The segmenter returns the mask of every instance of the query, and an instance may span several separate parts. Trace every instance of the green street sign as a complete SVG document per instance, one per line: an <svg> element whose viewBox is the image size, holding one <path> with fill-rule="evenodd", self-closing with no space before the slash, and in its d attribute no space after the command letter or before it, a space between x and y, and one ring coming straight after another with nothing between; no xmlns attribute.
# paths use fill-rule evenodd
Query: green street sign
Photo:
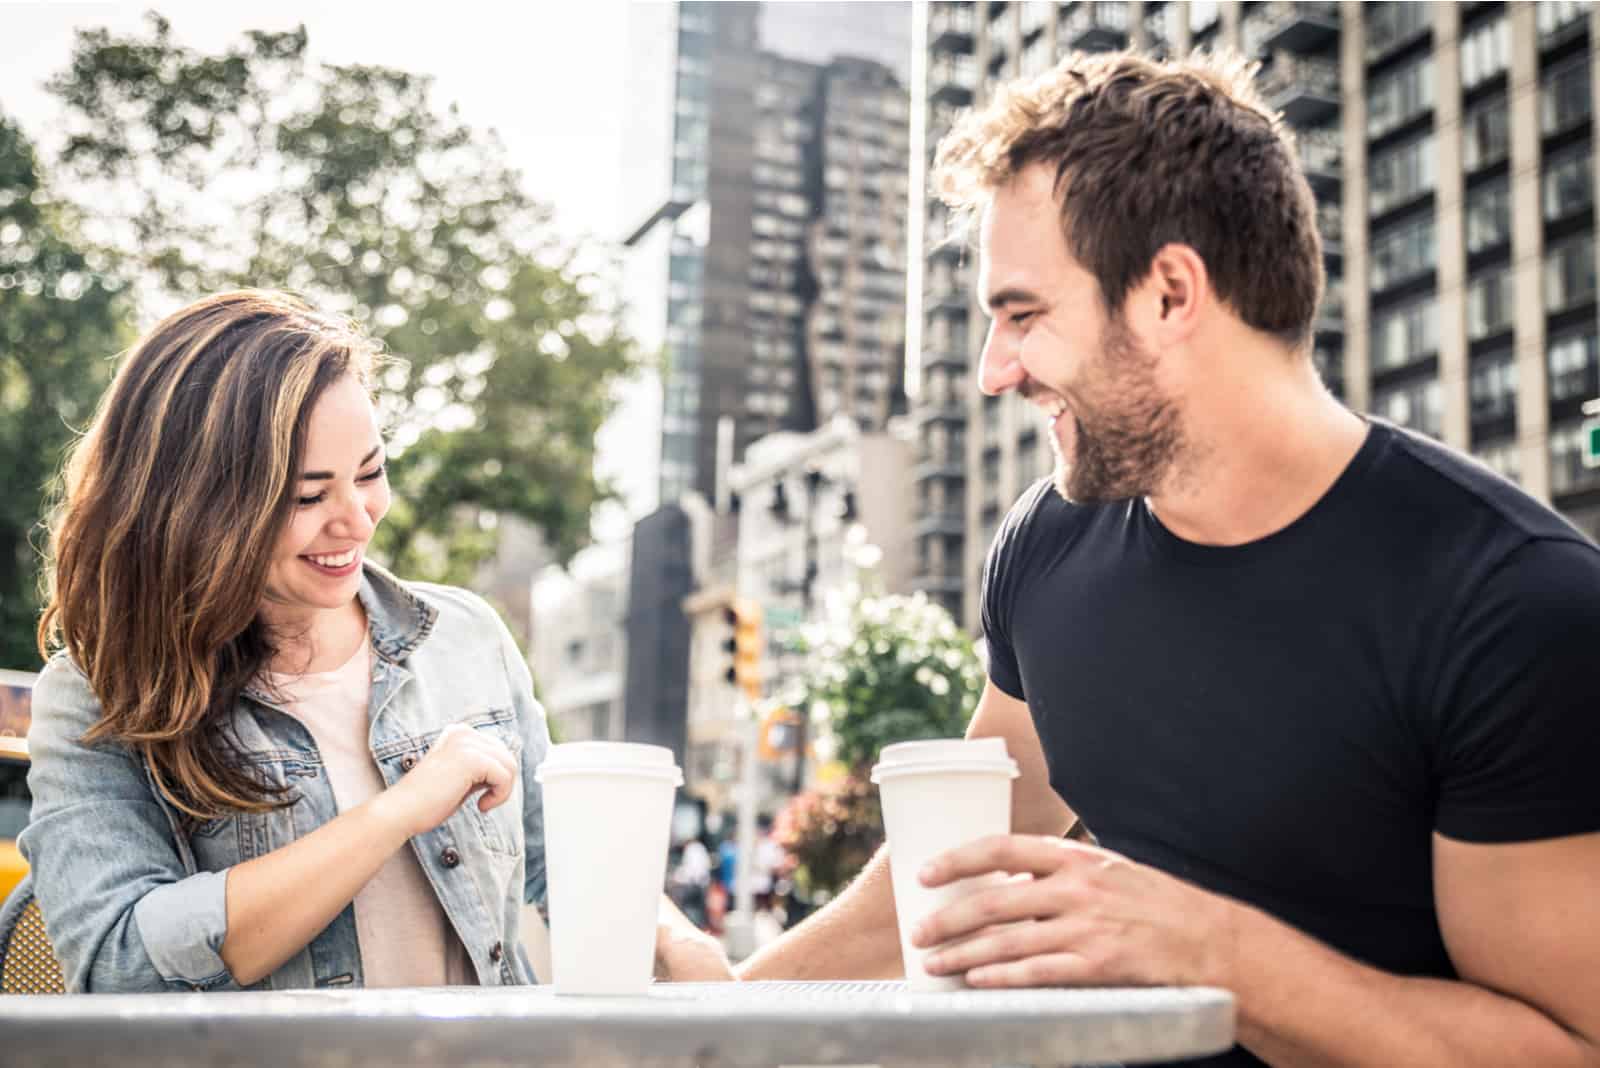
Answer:
<svg viewBox="0 0 1600 1068"><path fill-rule="evenodd" d="M1600 419L1585 421L1583 428L1583 440L1584 444L1583 459L1585 467L1592 468L1600 467Z"/></svg>

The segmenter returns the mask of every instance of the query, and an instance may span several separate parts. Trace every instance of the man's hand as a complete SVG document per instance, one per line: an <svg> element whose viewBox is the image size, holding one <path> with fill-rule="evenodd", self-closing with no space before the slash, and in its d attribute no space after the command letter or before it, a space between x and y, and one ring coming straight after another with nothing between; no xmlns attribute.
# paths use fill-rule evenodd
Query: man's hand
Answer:
<svg viewBox="0 0 1600 1068"><path fill-rule="evenodd" d="M997 872L1032 875L1031 881L1013 880L976 893L929 916L916 929L912 941L919 947L943 946L924 961L930 975L964 973L970 985L996 987L1071 985L1186 985L1229 986L1236 903L1104 849L1048 836L1009 835L984 838L935 858L919 875L925 886L936 887L963 878Z"/></svg>
<svg viewBox="0 0 1600 1068"><path fill-rule="evenodd" d="M713 937L702 932L690 932L672 924L662 923L657 926L655 957L655 977L660 980L675 982L706 982L735 981L737 977L719 942Z"/></svg>

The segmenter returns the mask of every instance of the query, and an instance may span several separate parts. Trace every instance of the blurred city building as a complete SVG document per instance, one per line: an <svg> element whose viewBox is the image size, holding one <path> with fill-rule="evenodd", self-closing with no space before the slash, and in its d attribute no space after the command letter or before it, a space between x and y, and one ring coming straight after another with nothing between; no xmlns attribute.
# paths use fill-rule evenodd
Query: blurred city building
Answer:
<svg viewBox="0 0 1600 1068"><path fill-rule="evenodd" d="M1597 343L1594 116L1597 15L1588 3L1018 2L918 3L914 31L912 189L925 189L934 146L964 108L984 103L998 82L1044 71L1067 50L1137 49L1174 56L1198 47L1234 49L1261 61L1261 90L1296 129L1305 170L1317 194L1329 287L1317 324L1315 358L1331 390L1351 404L1471 452L1594 535L1600 534L1600 470L1582 466L1581 406L1600 392L1600 347ZM943 207L929 197L911 218L909 291L919 296L907 316L908 381L917 428L918 584L976 630L982 559L1007 506L1053 463L1042 419L1019 398L982 398L974 379L987 321L973 300L974 254L966 235L949 234Z"/></svg>
<svg viewBox="0 0 1600 1068"><path fill-rule="evenodd" d="M690 3L638 12L629 47L637 53L637 152L653 153L670 144L670 175L653 158L628 171L627 208L639 224L624 242L635 251L629 276L664 275L660 500L668 503L691 489L712 500L718 493L718 420L734 417L732 449L721 462L739 459L750 442L773 431L807 431L841 411L870 428L883 426L901 395L909 102L904 80L910 57L910 4ZM642 277L638 293L660 302L661 290Z"/></svg>
<svg viewBox="0 0 1600 1068"><path fill-rule="evenodd" d="M844 596L867 570L886 593L909 592L912 507L909 473L912 445L907 424L897 420L887 430L863 432L856 420L841 414L813 433L772 433L752 444L743 461L729 471L729 485L738 509L714 516L709 551L699 573L704 579L685 605L692 624L688 738L687 788L717 810L729 804L747 734L741 730L740 695L727 678L732 652L727 645L734 632L727 612L738 603L759 617L762 642L758 687L766 712L787 699L808 668L800 643L802 625L821 618L829 600ZM756 779L761 808L770 810L795 787L794 749L762 759Z"/></svg>
<svg viewBox="0 0 1600 1068"><path fill-rule="evenodd" d="M530 662L538 694L562 741L621 740L625 733L623 686L626 664L624 611L631 545L627 540L583 550L564 571L551 568L534 581L530 600L533 629Z"/></svg>

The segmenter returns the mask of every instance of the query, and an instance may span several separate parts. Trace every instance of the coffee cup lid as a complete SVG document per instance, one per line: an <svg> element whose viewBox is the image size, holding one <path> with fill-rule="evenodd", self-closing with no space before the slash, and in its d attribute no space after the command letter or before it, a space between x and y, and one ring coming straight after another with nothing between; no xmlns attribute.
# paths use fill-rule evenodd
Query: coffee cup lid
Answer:
<svg viewBox="0 0 1600 1068"><path fill-rule="evenodd" d="M1006 778L1016 778L1019 773L1016 762L1009 757L1004 739L995 737L973 739L947 739L905 742L887 746L881 751L879 763L871 770L871 781L878 784L886 779L905 775L939 773L1003 774Z"/></svg>
<svg viewBox="0 0 1600 1068"><path fill-rule="evenodd" d="M672 750L667 747L635 743L594 741L554 744L535 770L535 781L542 783L553 777L604 774L667 780L678 786L683 784L682 772L675 764Z"/></svg>

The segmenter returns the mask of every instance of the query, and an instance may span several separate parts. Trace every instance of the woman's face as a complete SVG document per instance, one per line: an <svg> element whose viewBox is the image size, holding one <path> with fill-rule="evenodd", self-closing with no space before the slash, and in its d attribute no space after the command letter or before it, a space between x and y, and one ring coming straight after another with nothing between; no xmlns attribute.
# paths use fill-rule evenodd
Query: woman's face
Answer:
<svg viewBox="0 0 1600 1068"><path fill-rule="evenodd" d="M351 603L359 590L363 557L376 528L391 505L385 470L385 458L373 408L364 387L354 375L345 375L325 391L313 408L309 420L297 501L291 520L278 542L268 576L265 613L276 621L307 620L318 610L340 609Z"/></svg>

